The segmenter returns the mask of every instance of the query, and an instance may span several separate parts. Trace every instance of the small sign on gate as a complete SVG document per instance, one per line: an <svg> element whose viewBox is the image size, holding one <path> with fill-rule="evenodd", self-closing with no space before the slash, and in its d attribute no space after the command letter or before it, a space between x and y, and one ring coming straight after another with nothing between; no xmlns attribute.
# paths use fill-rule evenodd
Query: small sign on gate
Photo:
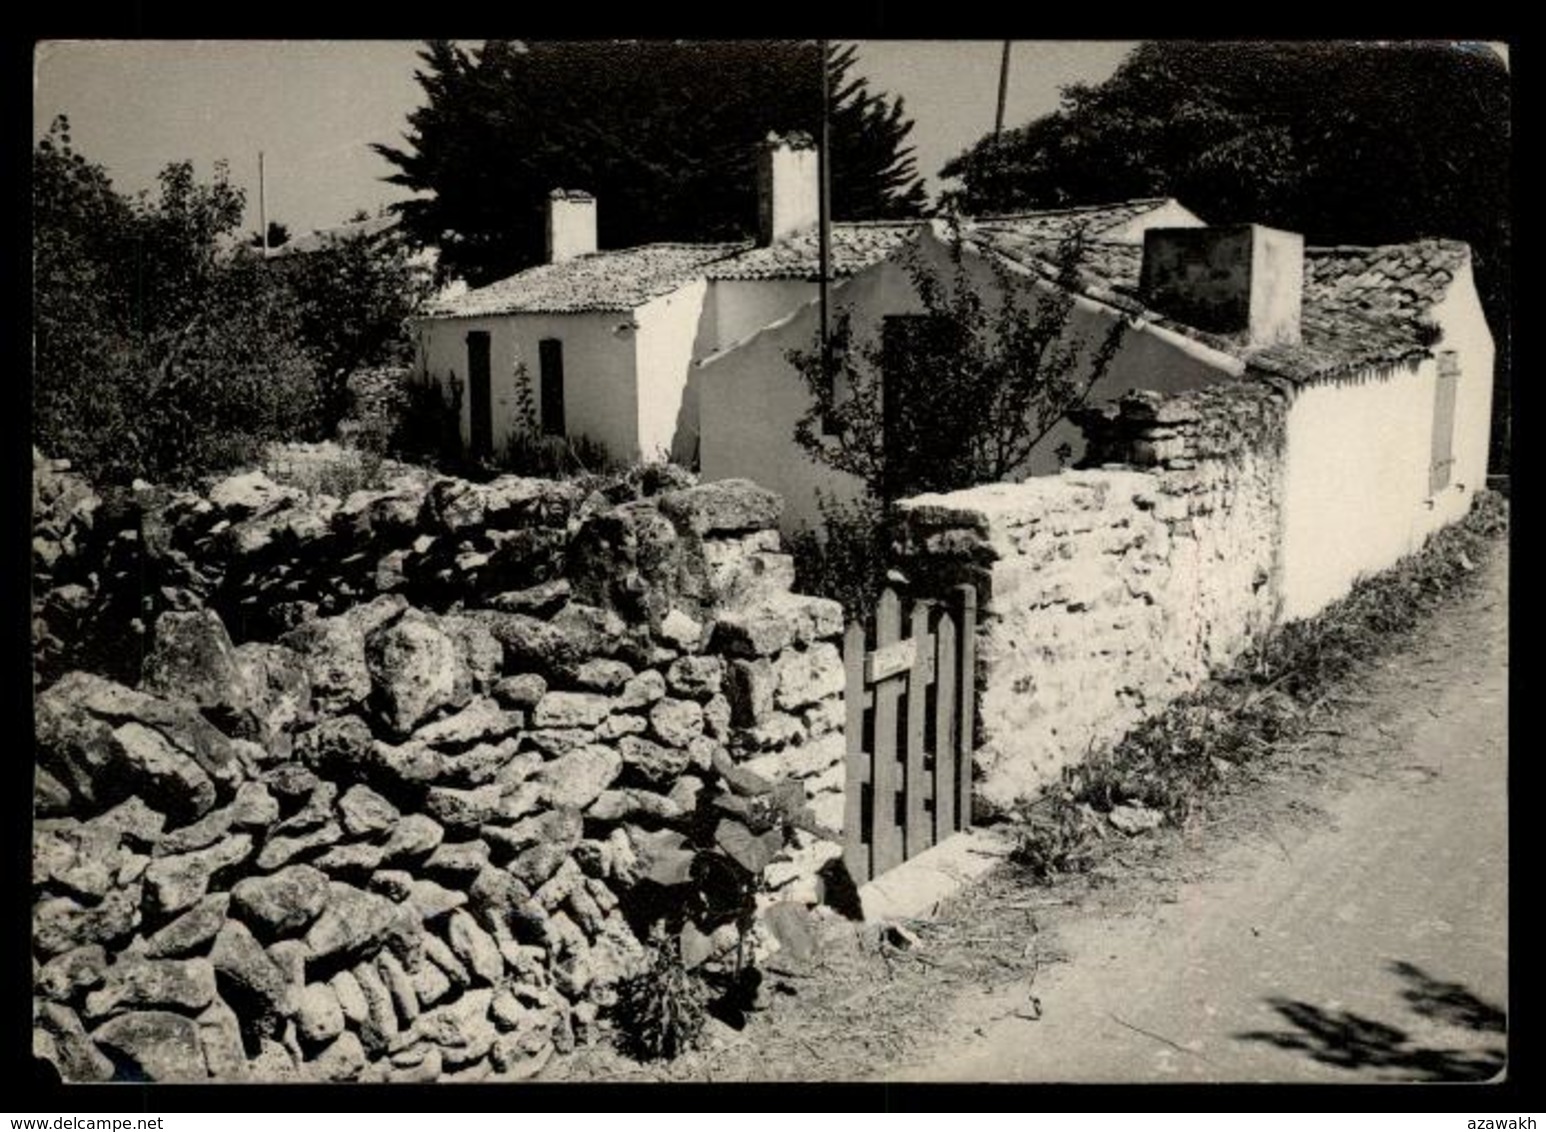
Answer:
<svg viewBox="0 0 1546 1132"><path fill-rule="evenodd" d="M920 640L905 639L877 649L868 654L866 660L865 680L867 684L873 684L913 668L919 652L923 654L923 662L928 680L932 681L934 669L933 647L935 643L931 635Z"/></svg>

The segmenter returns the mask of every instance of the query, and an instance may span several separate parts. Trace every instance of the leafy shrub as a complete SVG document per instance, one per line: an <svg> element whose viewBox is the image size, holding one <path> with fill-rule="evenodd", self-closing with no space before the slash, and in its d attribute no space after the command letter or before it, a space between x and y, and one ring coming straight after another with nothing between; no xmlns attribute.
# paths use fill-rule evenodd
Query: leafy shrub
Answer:
<svg viewBox="0 0 1546 1132"><path fill-rule="evenodd" d="M299 310L289 293L266 271L264 262L245 248L228 249L226 240L240 224L244 197L219 165L211 185L196 182L190 162L171 164L161 171L157 196L131 199L117 194L104 170L73 151L66 120L61 117L33 153L34 297L33 435L40 448L71 460L97 483L124 483L136 477L179 484L252 460L265 442L316 436L317 368L301 340Z"/></svg>
<svg viewBox="0 0 1546 1132"><path fill-rule="evenodd" d="M377 225L334 234L325 246L309 253L276 257L268 263L273 275L287 290L298 313L298 338L315 362L318 388L318 425L325 436L332 433L351 409L351 380L360 367L403 362L411 355L408 321L421 310L431 293L432 271L418 262L395 227ZM355 222L369 218L358 212Z"/></svg>
<svg viewBox="0 0 1546 1132"><path fill-rule="evenodd" d="M1043 291L990 257L981 263L993 276L987 289L974 280L960 227L952 220L948 267L934 267L915 245L898 254L923 313L884 318L879 332L866 336L857 331L848 312L838 311L824 344L819 334L807 348L787 351L786 358L805 383L811 400L795 427L794 440L812 460L858 478L870 493L888 503L917 494L1020 478L1035 453L1071 411L1083 406L1118 354L1130 321L1120 314L1099 338L1076 333L1075 295L1086 250L1082 232L1074 232L1050 253L1040 272L1064 285Z"/></svg>
<svg viewBox="0 0 1546 1132"><path fill-rule="evenodd" d="M649 939L667 941L652 948L651 965L629 993L632 1005L616 1014L624 1047L653 1056L673 1056L651 1052L662 1047L662 1019L680 1008L662 1005L663 996L678 1004L682 978L699 984L705 1000L730 1023L754 1007L761 977L748 954L748 941L755 929L763 929L794 958L809 957L815 946L805 906L787 900L759 911L759 898L767 891L764 872L777 855L791 843L796 828L833 839L837 835L818 826L809 810L803 785L794 779L770 782L716 753L714 766L721 779L718 788L701 790L697 807L679 829L668 828L641 835L636 844L642 883L630 893L625 911L635 923L647 921ZM736 929L733 962L722 956L713 936L727 925Z"/></svg>
<svg viewBox="0 0 1546 1132"><path fill-rule="evenodd" d="M389 448L392 455L413 462L429 463L447 471L464 462L461 426L462 381L451 372L443 383L434 379L405 382L391 410L395 418L390 430Z"/></svg>
<svg viewBox="0 0 1546 1132"><path fill-rule="evenodd" d="M796 570L795 591L832 599L841 603L850 618L866 619L872 613L885 584L890 538L885 509L876 497L867 494L849 503L825 495L817 497L824 531L800 530L788 540Z"/></svg>

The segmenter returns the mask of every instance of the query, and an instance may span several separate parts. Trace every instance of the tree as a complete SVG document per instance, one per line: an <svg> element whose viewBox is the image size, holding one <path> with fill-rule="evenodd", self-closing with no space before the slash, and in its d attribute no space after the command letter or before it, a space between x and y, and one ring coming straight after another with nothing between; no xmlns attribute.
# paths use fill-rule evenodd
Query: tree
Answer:
<svg viewBox="0 0 1546 1132"><path fill-rule="evenodd" d="M989 135L945 166L941 175L962 182L952 199L963 211L980 213L1173 194L1212 223L1260 222L1302 232L1312 244L1388 243L1441 235L1469 242L1475 256L1478 286L1498 345L1497 413L1506 415L1510 286L1510 88L1507 68L1491 49L1478 45L1423 43L1201 43L1171 41L1142 44L1103 84L1066 86L1059 110L994 140ZM1494 427L1494 464L1499 464L1507 427Z"/></svg>
<svg viewBox="0 0 1546 1132"><path fill-rule="evenodd" d="M218 167L213 183L200 184L188 162L170 164L160 175L157 196L124 197L115 191L105 170L72 150L67 120L61 117L33 150L34 369L34 440L51 455L66 456L95 479L123 482L135 477L180 481L247 458L265 441L310 434L313 420L313 365L300 343L293 304L236 236L244 200Z"/></svg>
<svg viewBox="0 0 1546 1132"><path fill-rule="evenodd" d="M926 202L906 138L912 128L901 99L871 92L865 79L851 74L857 50L805 41L725 42L491 42L471 52L442 41L430 41L421 55L425 67L416 74L427 101L410 115L405 145L372 147L398 170L387 180L428 195L401 203L401 216L416 241L440 246L442 268L479 285L541 261L545 200L554 187L585 189L597 195L600 245L619 248L652 241L738 239L752 232L756 216L756 147L770 131L819 130L821 66L826 65L832 91L833 215L855 220L917 214Z"/></svg>
<svg viewBox="0 0 1546 1132"><path fill-rule="evenodd" d="M878 590L895 503L906 497L1019 478L1033 455L1068 413L1081 406L1117 356L1129 319L1113 310L1111 328L1095 342L1072 330L1083 238L1077 232L1058 246L1046 279L1038 285L1014 274L994 256L982 257L987 283L973 278L959 230L951 231L948 272L934 268L915 246L903 261L924 313L886 317L881 333L860 339L847 312L836 317L825 363L820 341L788 355L810 392L810 406L796 424L795 441L816 461L860 479L865 490L856 505L821 500L827 536L824 545L807 537L796 550L803 584L844 601L851 609L868 610Z"/></svg>
<svg viewBox="0 0 1546 1132"><path fill-rule="evenodd" d="M271 250L282 246L288 242L290 238L289 228L280 221L268 221L267 247ZM261 233L253 233L248 242L250 247L259 248L264 247L264 241Z"/></svg>
<svg viewBox="0 0 1546 1132"><path fill-rule="evenodd" d="M314 361L318 386L318 424L330 435L351 409L349 377L362 367L404 362L410 347L406 329L408 319L419 311L431 293L432 270L416 261L405 240L393 228L382 232L360 231L337 236L320 250L276 258L269 264L295 299L299 337Z"/></svg>

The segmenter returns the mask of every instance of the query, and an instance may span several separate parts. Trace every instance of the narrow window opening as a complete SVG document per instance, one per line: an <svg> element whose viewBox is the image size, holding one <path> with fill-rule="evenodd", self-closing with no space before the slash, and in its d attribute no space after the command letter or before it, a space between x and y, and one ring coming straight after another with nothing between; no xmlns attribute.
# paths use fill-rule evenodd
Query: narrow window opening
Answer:
<svg viewBox="0 0 1546 1132"><path fill-rule="evenodd" d="M563 343L558 339L548 338L539 341L540 403L540 426L544 435L565 435L565 418Z"/></svg>

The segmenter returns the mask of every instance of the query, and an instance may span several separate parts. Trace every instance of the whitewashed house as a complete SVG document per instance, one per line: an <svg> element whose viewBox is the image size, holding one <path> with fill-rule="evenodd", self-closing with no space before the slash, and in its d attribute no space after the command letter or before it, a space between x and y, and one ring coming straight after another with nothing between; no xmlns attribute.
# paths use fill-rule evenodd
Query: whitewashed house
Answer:
<svg viewBox="0 0 1546 1132"><path fill-rule="evenodd" d="M1309 614L1343 591L1355 576L1390 564L1465 511L1485 476L1494 354L1465 245L1441 239L1381 247L1306 248L1300 236L1255 225L1210 227L1173 199L1156 199L962 220L967 270L976 285L994 289L1005 272L1032 290L1058 287L1052 263L1059 243L1077 227L1086 244L1069 333L1093 344L1119 316L1130 320L1121 348L1088 399L1096 404L1137 388L1170 394L1254 376L1274 376L1293 385L1282 521L1286 616ZM810 394L787 354L812 347L817 335L817 182L815 150L799 135L768 140L760 162L758 239L739 244L658 244L613 251L596 249L596 201L583 193L554 191L549 209L548 263L438 304L418 326L421 375L463 383L463 435L474 449L495 452L517 426L518 375L527 374L543 432L591 436L622 458L670 458L697 465L703 478L751 477L784 496L786 529L819 524L818 493L854 496L858 482L810 460L792 438ZM921 313L907 257L948 267L951 238L943 221L835 223L831 230L833 310L847 313L859 335L884 335L887 320ZM1061 445L1079 457L1083 432L1067 421L1044 440L1026 472L1058 472Z"/></svg>
<svg viewBox="0 0 1546 1132"><path fill-rule="evenodd" d="M1383 568L1420 546L1430 533L1464 514L1485 480L1492 390L1493 345L1473 279L1469 248L1452 240L1426 240L1384 247L1305 248L1300 236L1253 225L1225 227L1143 225L1142 218L1088 244L1071 332L1095 342L1120 311L1134 320L1108 372L1090 391L1095 404L1137 388L1170 394L1220 382L1272 375L1295 389L1288 417L1282 523L1284 617L1308 615L1343 593L1357 576ZM817 523L816 492L852 496L858 482L807 460L791 437L810 397L802 377L784 360L791 347L807 348L816 332L817 310L809 304L700 364L702 473L708 479L742 475L765 483L786 497L786 524ZM1059 225L1071 214L1037 214L966 222L967 261L982 286L995 286L986 257L996 257L1033 287L1050 288ZM886 320L921 310L906 273L893 257L870 266L834 288L834 305L850 311L861 332L883 333ZM1078 456L1083 433L1067 422L1045 440L1027 469L1033 475L1059 471L1056 446L1066 441ZM919 233L920 252L944 266L947 235L937 223Z"/></svg>
<svg viewBox="0 0 1546 1132"><path fill-rule="evenodd" d="M699 460L699 362L727 351L817 298L819 271L817 242L818 186L816 153L807 137L770 137L760 153L757 239L738 243L660 243L618 250L597 249L597 200L584 191L556 189L549 195L547 225L547 262L487 286L440 298L417 324L420 376L461 385L464 441L475 451L496 453L519 426L518 383L529 380L537 426L543 433L594 438L621 458ZM835 222L831 232L832 277L841 283L885 263L929 226L923 221ZM1172 200L1151 200L1098 209L1076 209L1024 218L1036 230L1063 231L1076 219L1105 239L1135 240L1147 226L1203 223Z"/></svg>

